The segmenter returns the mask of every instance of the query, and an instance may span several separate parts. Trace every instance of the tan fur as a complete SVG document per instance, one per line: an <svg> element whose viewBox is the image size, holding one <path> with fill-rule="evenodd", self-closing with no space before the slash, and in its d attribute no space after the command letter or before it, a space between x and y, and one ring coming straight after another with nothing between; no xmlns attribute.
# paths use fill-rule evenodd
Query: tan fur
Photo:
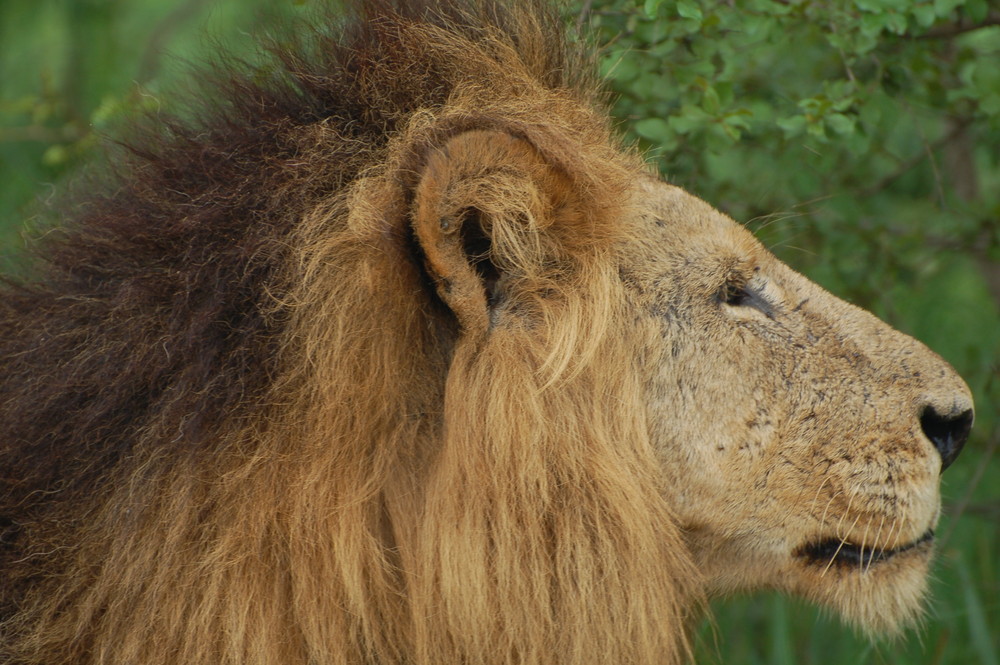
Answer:
<svg viewBox="0 0 1000 665"><path fill-rule="evenodd" d="M637 158L621 150L586 96L546 88L502 35L478 45L441 29L403 22L398 27L456 82L447 104L414 112L357 179L310 204L296 223L268 315L283 322L275 374L258 411L217 424L218 445L188 456L154 444L165 435L155 427L134 432L140 445L73 529L67 566L29 593L7 626L9 662L135 664L680 663L688 653L685 631L707 595L757 588L780 588L834 608L865 629L891 631L917 614L931 550L926 544L860 570L803 560L801 547L830 537L884 550L917 540L937 520L940 458L919 427L921 408L955 413L972 407L967 388L946 364L926 348L825 292L780 263L739 226L702 202L651 177ZM333 130L320 124L298 134L298 159L324 174ZM772 312L718 302L726 283L748 284L764 294ZM486 250L470 255L471 233Z"/></svg>

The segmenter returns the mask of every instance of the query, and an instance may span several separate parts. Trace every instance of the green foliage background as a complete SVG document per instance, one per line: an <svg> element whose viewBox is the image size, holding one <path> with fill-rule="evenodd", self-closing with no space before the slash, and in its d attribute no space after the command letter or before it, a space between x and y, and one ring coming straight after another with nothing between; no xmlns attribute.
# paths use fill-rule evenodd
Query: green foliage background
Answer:
<svg viewBox="0 0 1000 665"><path fill-rule="evenodd" d="M714 621L704 621L697 638L699 663L931 663L1000 665L1000 473L994 454L1000 443L1000 185L1000 8L986 0L855 0L851 2L792 0L576 0L567 10L567 22L582 28L602 47L598 65L607 79L622 131L648 154L665 176L749 225L781 258L837 294L870 310L934 348L957 367L977 394L977 427L965 453L944 477L945 508L931 611L924 626L898 641L872 643L798 602L769 594L713 602ZM251 49L250 34L285 16L304 16L317 0L3 0L0 4L0 262L16 254L25 222L30 224L74 171L98 154L100 141L130 112L170 107L171 89L185 85L185 61L197 61L224 43L238 53Z"/></svg>

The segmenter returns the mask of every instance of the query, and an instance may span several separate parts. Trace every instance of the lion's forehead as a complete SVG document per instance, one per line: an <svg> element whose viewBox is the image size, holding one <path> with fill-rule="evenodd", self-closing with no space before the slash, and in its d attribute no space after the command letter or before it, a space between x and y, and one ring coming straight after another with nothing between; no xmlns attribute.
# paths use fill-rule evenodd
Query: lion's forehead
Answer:
<svg viewBox="0 0 1000 665"><path fill-rule="evenodd" d="M664 255L688 256L692 261L698 258L728 260L736 258L752 263L773 260L772 256L747 229L703 200L681 188L661 181L644 181L637 184L632 210L636 211L631 235L655 243Z"/></svg>
<svg viewBox="0 0 1000 665"><path fill-rule="evenodd" d="M795 284L800 277L774 257L747 229L699 198L678 187L658 181L641 181L636 187L630 216L623 221L618 256L621 272L651 306L661 309L668 298L672 307L682 306L682 301L712 298L727 281L765 280L778 299L783 298L786 286Z"/></svg>

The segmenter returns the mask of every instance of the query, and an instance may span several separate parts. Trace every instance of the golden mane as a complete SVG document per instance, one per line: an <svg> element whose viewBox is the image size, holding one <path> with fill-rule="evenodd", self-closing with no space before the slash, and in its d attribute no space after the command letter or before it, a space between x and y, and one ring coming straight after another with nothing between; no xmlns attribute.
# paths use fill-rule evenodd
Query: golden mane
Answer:
<svg viewBox="0 0 1000 665"><path fill-rule="evenodd" d="M10 426L0 443L0 522L7 587L0 595L0 663L261 663L509 663L678 662L688 653L683 631L700 586L664 497L630 342L620 275L604 256L615 236L625 179L638 162L621 153L594 102L596 94L546 9L488 2L424 7L366 4L332 34L319 34L304 53L279 52L285 73L260 84L251 72L226 79L227 100L198 123L137 131L124 177L59 236L48 238L32 280L0 294L1 420ZM456 318L435 294L435 257L419 250L413 223L447 209L456 193L438 156L448 152L498 167L470 175L468 196L493 227L492 260L520 277L508 287L525 295L513 323L494 328ZM516 173L502 169L506 159L523 160Z"/></svg>

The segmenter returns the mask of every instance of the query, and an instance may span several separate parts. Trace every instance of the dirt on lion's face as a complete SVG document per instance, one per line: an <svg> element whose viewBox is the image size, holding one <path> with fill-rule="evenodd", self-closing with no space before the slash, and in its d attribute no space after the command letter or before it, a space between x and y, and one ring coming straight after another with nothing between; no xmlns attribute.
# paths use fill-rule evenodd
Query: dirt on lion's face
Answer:
<svg viewBox="0 0 1000 665"><path fill-rule="evenodd" d="M643 367L651 387L650 412L672 506L711 594L770 587L792 592L833 608L865 631L893 632L919 612L940 509L939 476L959 452L972 424L972 398L966 385L947 363L920 343L823 290L776 259L742 227L683 190L650 180L638 191L634 235L645 239L620 246L630 297L648 337Z"/></svg>

